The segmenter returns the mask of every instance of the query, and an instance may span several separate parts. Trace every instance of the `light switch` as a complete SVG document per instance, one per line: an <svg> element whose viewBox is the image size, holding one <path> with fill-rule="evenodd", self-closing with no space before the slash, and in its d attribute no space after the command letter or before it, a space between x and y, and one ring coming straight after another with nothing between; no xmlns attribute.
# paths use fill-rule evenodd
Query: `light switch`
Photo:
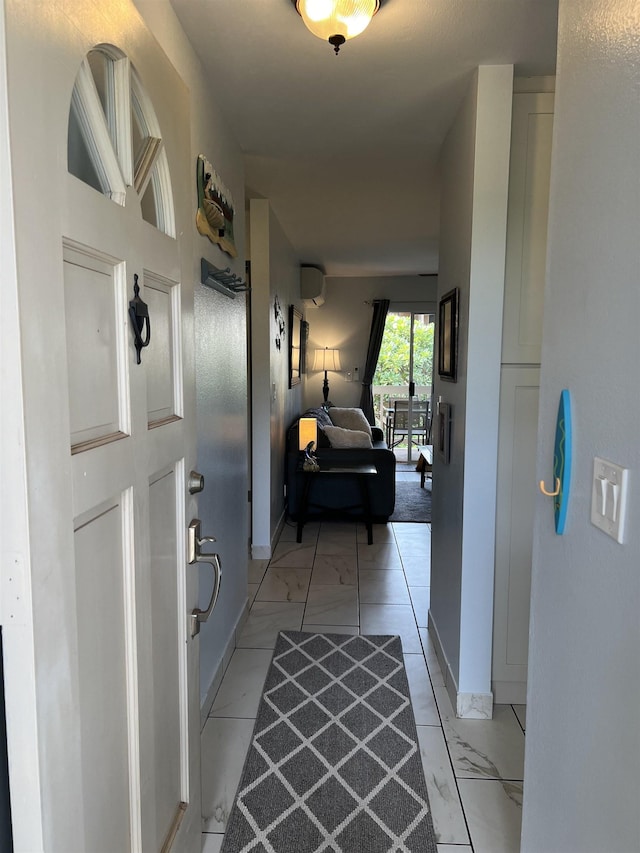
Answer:
<svg viewBox="0 0 640 853"><path fill-rule="evenodd" d="M628 469L597 456L594 460L592 492L591 522L621 544L623 540L627 489Z"/></svg>

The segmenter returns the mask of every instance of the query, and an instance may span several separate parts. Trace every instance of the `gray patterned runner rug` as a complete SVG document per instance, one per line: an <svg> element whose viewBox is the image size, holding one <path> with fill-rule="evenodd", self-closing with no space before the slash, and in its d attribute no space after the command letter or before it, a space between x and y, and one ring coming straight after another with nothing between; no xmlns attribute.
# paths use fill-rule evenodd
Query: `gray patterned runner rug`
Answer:
<svg viewBox="0 0 640 853"><path fill-rule="evenodd" d="M279 634L265 684L251 744L223 842L222 853L410 853L437 853L423 770L400 641L398 636L354 636L286 631Z"/></svg>

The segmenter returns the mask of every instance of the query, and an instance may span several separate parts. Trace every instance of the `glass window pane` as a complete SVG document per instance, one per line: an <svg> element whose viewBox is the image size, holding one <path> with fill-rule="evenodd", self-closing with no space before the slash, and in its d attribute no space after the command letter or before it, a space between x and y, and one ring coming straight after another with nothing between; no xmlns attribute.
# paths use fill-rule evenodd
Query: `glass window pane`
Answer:
<svg viewBox="0 0 640 853"><path fill-rule="evenodd" d="M102 186L98 173L93 163L91 155L83 136L75 107L72 103L69 115L68 140L68 171L85 183L102 193L108 193L108 187Z"/></svg>
<svg viewBox="0 0 640 853"><path fill-rule="evenodd" d="M155 167L141 200L141 210L143 219L155 227L158 228L157 202L155 189L155 185L157 178L157 171Z"/></svg>

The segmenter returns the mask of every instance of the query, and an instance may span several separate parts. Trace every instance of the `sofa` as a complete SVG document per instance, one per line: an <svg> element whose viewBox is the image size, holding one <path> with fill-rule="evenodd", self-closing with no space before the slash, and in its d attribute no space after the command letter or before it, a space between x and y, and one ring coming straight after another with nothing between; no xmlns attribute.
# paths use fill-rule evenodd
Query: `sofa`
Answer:
<svg viewBox="0 0 640 853"><path fill-rule="evenodd" d="M342 423L352 423L354 418L357 427L358 417L363 418L362 410L331 408L309 409L297 418L288 429L286 442L287 454L286 462L287 512L291 519L296 520L303 491L305 475L301 469L302 454L299 448L298 426L300 417L312 417L318 420L318 446L315 454L321 467L328 466L347 467L353 465L374 465L377 473L367 478L372 521L383 524L394 511L396 458L385 442L383 430L367 425L362 431L371 430L368 443L360 436L349 435L362 430L352 430L336 425ZM315 482L309 497L307 517L328 516L338 514L356 517L362 514L360 489L356 479L322 477ZM362 443L368 446L350 446Z"/></svg>

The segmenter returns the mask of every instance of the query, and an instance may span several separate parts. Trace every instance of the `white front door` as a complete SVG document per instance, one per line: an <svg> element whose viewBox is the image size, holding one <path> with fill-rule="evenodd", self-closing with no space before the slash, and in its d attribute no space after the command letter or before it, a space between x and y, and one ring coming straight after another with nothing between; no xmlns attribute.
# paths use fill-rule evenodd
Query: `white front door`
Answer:
<svg viewBox="0 0 640 853"><path fill-rule="evenodd" d="M100 9L61 0L45 22L36 22L17 4L7 3L7 39L13 80L28 71L27 58L41 68L35 93L17 84L8 87L16 234L15 251L24 417L25 542L11 573L21 594L12 601L4 565L2 619L7 667L7 703L15 849L87 853L200 849L198 644L190 633L189 613L197 604L198 570L186 562L187 527L198 508L188 489L188 475L195 462L192 259L190 237L190 155L188 93L131 8L114 17L122 40L117 47L104 45L105 23ZM138 363L129 311L136 281L148 310L151 335ZM22 673L21 697L13 688Z"/></svg>

